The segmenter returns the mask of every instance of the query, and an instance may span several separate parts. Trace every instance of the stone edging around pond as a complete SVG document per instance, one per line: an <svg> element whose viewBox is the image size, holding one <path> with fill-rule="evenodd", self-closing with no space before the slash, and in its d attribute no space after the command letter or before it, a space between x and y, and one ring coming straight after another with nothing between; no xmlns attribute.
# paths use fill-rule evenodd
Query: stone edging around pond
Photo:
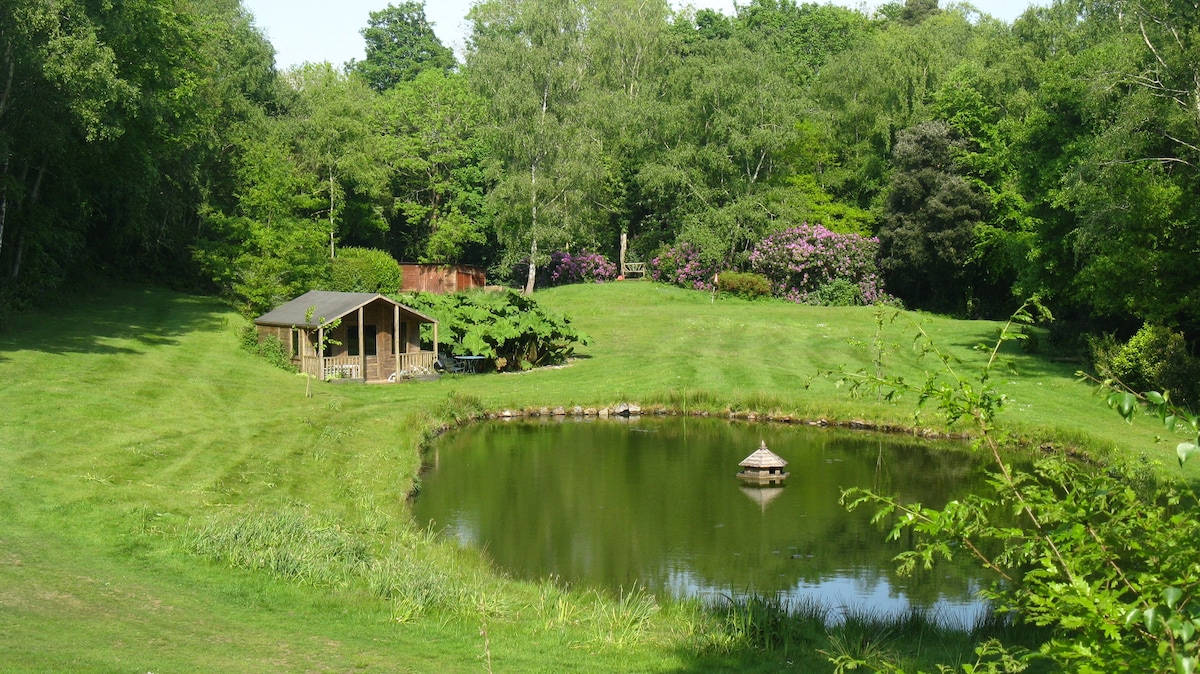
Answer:
<svg viewBox="0 0 1200 674"><path fill-rule="evenodd" d="M969 433L953 433L859 420L838 421L823 418L806 419L784 414L760 413L753 411L731 411L716 413L706 410L681 410L659 405L644 408L635 403L621 403L610 407L583 407L578 405L568 408L563 406L549 407L531 407L520 409L506 409L486 413L485 418L491 420L508 420L532 418L574 418L625 419L644 416L679 416L725 418L732 420L753 421L837 428L910 435L930 439L945 439L960 440L969 439Z"/></svg>

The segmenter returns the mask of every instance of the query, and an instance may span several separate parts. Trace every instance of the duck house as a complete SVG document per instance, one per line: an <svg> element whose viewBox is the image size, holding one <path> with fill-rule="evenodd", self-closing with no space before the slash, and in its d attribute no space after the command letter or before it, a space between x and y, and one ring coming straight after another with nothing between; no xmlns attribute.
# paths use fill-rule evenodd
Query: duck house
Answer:
<svg viewBox="0 0 1200 674"><path fill-rule="evenodd" d="M764 486L780 484L790 475L784 469L787 464L785 460L769 450L764 441L761 446L739 464L744 469L737 474L739 478L749 483Z"/></svg>

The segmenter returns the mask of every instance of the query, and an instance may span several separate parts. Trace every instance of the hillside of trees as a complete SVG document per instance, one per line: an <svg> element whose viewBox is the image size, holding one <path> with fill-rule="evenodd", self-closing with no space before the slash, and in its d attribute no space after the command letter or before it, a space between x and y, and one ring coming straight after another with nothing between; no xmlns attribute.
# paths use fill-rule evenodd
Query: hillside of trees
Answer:
<svg viewBox="0 0 1200 674"><path fill-rule="evenodd" d="M503 282L524 262L544 263L554 251L594 251L614 258L623 232L636 259L650 260L666 247L686 245L708 269L747 271L755 244L802 223L878 238L877 262L886 291L906 305L966 317L1006 315L1022 298L1038 294L1073 334L1113 335L1115 351L1140 327L1190 347L1200 333L1200 9L1184 0L1057 0L1006 24L962 4L942 8L929 0L883 5L871 15L831 5L752 0L729 16L707 10L674 12L664 0L481 0L468 15L473 26L463 63L433 35L420 2L403 2L372 13L362 32L367 47L364 61L277 70L272 47L238 0L127 0L109 7L75 0L12 0L0 6L0 305L7 314L90 276L133 278L222 295L252 313L322 283L340 246L375 248L402 260L481 264Z"/></svg>

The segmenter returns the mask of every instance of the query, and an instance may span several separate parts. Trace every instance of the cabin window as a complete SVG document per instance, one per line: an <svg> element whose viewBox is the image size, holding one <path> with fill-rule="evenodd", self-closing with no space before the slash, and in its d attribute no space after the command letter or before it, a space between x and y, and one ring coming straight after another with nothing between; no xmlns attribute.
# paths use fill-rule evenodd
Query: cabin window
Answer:
<svg viewBox="0 0 1200 674"><path fill-rule="evenodd" d="M363 325L363 338L365 345L365 356L377 356L377 328L373 325ZM347 352L349 356L359 356L358 331L357 326L349 326L347 330Z"/></svg>
<svg viewBox="0 0 1200 674"><path fill-rule="evenodd" d="M291 331L291 354L293 357L297 357L301 355L300 350L300 335L299 330L293 329Z"/></svg>
<svg viewBox="0 0 1200 674"><path fill-rule="evenodd" d="M408 353L408 324L405 322L401 322L397 338L398 350L399 353Z"/></svg>

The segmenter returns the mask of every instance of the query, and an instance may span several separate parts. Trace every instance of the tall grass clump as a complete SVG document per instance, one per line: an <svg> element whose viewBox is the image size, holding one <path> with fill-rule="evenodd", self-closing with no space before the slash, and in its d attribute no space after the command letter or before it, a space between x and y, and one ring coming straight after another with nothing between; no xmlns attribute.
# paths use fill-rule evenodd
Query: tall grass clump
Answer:
<svg viewBox="0 0 1200 674"><path fill-rule="evenodd" d="M661 394L651 395L646 398L646 402L663 404L670 408L686 413L697 411L716 411L724 405L724 398L710 391L701 389L683 388L681 389L673 389Z"/></svg>
<svg viewBox="0 0 1200 674"><path fill-rule="evenodd" d="M479 419L485 416L487 410L482 400L476 395L459 391L452 391L443 399L434 406L433 412L435 417L446 423L455 424Z"/></svg>
<svg viewBox="0 0 1200 674"><path fill-rule="evenodd" d="M640 586L635 586L626 592L623 588L615 599L596 592L592 609L593 613L591 622L594 630L593 642L601 643L619 647L628 647L639 642L647 629L649 621L661 609L653 595Z"/></svg>
<svg viewBox="0 0 1200 674"><path fill-rule="evenodd" d="M818 602L809 600L789 601L776 595L742 597L727 596L710 607L710 611L718 618L727 636L729 645L766 651L779 651L786 654L797 648L811 649L824 640L829 611Z"/></svg>
<svg viewBox="0 0 1200 674"><path fill-rule="evenodd" d="M445 567L398 549L393 549L390 553L375 561L368 570L367 581L372 594L391 602L391 618L397 622L408 623L432 612L459 613L470 608L474 593L466 584L459 582L446 571Z"/></svg>
<svg viewBox="0 0 1200 674"><path fill-rule="evenodd" d="M539 584L537 596L532 607L536 615L547 630L553 630L580 624L584 614L583 608L574 596L552 579L547 579Z"/></svg>
<svg viewBox="0 0 1200 674"><path fill-rule="evenodd" d="M786 405L782 399L775 395L763 392L754 392L740 398L735 402L730 404L731 411L738 411L742 410L776 414L781 413L786 409Z"/></svg>
<svg viewBox="0 0 1200 674"><path fill-rule="evenodd" d="M303 509L292 507L269 511L238 511L232 515L212 519L185 536L185 547L191 552L213 561L244 569L267 572L284 579L312 586L332 588L345 586L364 575L371 565L372 556L368 545L334 524L323 523Z"/></svg>
<svg viewBox="0 0 1200 674"><path fill-rule="evenodd" d="M409 622L430 613L453 615L472 615L483 600L494 607L504 604L487 596L484 579L467 571L469 567L430 531L405 528L391 534L391 543L384 549L374 544L375 536L359 535L316 518L303 509L291 507L269 512L247 512L213 519L185 535L185 548L192 553L232 567L266 572L285 580L328 589L357 589L391 604L391 617L398 622Z"/></svg>

